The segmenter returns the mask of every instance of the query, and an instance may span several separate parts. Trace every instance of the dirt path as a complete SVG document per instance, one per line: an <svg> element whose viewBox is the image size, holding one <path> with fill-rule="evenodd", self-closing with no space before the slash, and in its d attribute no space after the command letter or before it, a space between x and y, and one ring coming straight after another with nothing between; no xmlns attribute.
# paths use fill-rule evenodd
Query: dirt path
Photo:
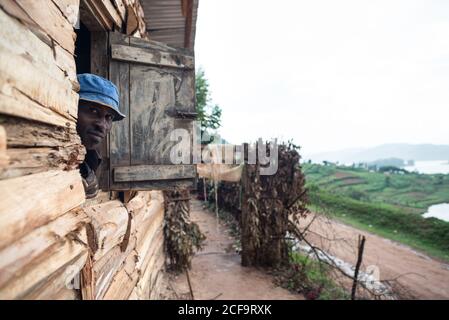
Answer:
<svg viewBox="0 0 449 320"><path fill-rule="evenodd" d="M273 284L273 278L262 271L252 268L242 267L240 264L240 255L236 253L232 246L233 240L225 226L220 224L217 231L217 222L213 212L208 212L202 208L202 203L197 200L191 200L191 220L195 222L199 225L201 230L207 237L204 249L196 254L192 261L192 268L189 273L195 299L200 300L204 299L231 300L253 299L257 300L272 299L283 299L294 300L303 299L302 295L295 295L282 288L278 287ZM185 295L189 290L185 275L180 275L172 284L174 290L180 295Z"/></svg>
<svg viewBox="0 0 449 320"><path fill-rule="evenodd" d="M308 237L314 245L317 245L332 255L354 265L356 258L356 254L355 250L358 236L360 234L365 235L366 239L365 252L363 258L364 271L368 267L378 270L380 279L392 279L402 275L397 281L405 287L418 299L449 299L449 265L431 258L408 247L341 223L321 216L318 216L310 228L311 232Z"/></svg>

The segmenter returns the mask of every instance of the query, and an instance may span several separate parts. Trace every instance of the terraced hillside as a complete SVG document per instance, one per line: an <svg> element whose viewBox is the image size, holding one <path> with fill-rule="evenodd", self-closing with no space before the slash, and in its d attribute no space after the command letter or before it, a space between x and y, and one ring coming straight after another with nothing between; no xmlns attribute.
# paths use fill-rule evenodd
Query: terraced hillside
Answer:
<svg viewBox="0 0 449 320"><path fill-rule="evenodd" d="M449 175L428 175L413 173L387 173L371 172L364 169L344 167L332 165L303 164L303 171L306 176L310 207L315 212L329 214L346 223L382 236L408 245L449 262L449 223L435 218L424 218L422 215L431 204L449 203Z"/></svg>
<svg viewBox="0 0 449 320"><path fill-rule="evenodd" d="M361 200L367 202L390 204L390 205L401 208L406 212L419 213L424 213L430 205L440 203L449 202L449 175L438 174L432 175L412 173L406 174L393 174L374 172L370 172L365 169L354 168L330 165L304 164L303 169L307 177L307 182L309 186L313 185L329 192L346 196L355 200Z"/></svg>

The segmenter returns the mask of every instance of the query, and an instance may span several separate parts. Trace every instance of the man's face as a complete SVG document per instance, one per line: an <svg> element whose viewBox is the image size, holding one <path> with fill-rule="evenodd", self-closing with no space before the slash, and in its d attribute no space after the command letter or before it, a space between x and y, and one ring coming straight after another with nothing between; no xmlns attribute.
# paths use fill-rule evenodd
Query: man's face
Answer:
<svg viewBox="0 0 449 320"><path fill-rule="evenodd" d="M114 112L108 108L95 103L83 101L80 100L79 104L78 113L77 131L81 138L81 140L86 149L93 149L99 145L109 132L112 126L112 121L114 117Z"/></svg>

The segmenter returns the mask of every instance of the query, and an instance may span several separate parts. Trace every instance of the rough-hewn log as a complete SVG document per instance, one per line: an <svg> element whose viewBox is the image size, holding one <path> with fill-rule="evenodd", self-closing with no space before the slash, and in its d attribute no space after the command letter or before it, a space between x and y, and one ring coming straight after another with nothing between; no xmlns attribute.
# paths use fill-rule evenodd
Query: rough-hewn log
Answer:
<svg viewBox="0 0 449 320"><path fill-rule="evenodd" d="M65 148L30 148L26 149L16 148L8 149L6 153L8 160L8 168L4 172L0 172L0 179L5 179L18 177L26 175L33 174L50 170L73 170L77 168L79 164L83 159L83 153L80 154L77 146L69 146Z"/></svg>
<svg viewBox="0 0 449 320"><path fill-rule="evenodd" d="M40 286L46 286L54 273L56 273L62 269L66 270L73 267L73 263L79 258L87 256L87 237L85 233L85 228L83 228L71 237L69 236L60 240L42 253L38 258L34 260L32 266L26 269L2 286L0 290L0 299L18 299L22 298L31 292L36 292ZM61 282L65 280L63 276L58 276L58 282L60 287ZM85 261L81 261L79 264L83 265Z"/></svg>
<svg viewBox="0 0 449 320"><path fill-rule="evenodd" d="M128 212L122 203L116 199L111 201L94 206L83 208L84 212L91 218L91 224L93 233L90 242L94 261L97 261L110 250L117 245L119 245L123 240L127 229L129 216L128 217Z"/></svg>
<svg viewBox="0 0 449 320"><path fill-rule="evenodd" d="M136 266L137 254L134 252L127 256L127 258L122 268L117 273L114 277L112 281L110 286L104 295L103 299L108 300L123 300L128 299L139 278L140 272L134 267Z"/></svg>
<svg viewBox="0 0 449 320"><path fill-rule="evenodd" d="M110 250L109 252L98 261L94 262L94 274L96 281L96 296L95 296L97 300L102 299L106 291L109 287L114 276L123 265L126 259L131 253L134 249L136 241L135 237L131 237L128 249L124 252L121 250L121 246L119 245Z"/></svg>
<svg viewBox="0 0 449 320"><path fill-rule="evenodd" d="M19 240L6 247L0 251L0 288L4 285L28 266L32 267L34 259L36 259L49 248L62 239L68 236L83 225L88 222L88 217L81 210L72 210L46 225L40 227L34 230Z"/></svg>
<svg viewBox="0 0 449 320"><path fill-rule="evenodd" d="M2 190L2 196L0 202L0 249L14 241L19 239L31 231L55 219L84 202L85 196L84 190L79 172L77 170L67 171L55 171L50 171L17 178L9 179L0 181L0 190Z"/></svg>
<svg viewBox="0 0 449 320"><path fill-rule="evenodd" d="M163 236L162 232L155 240L151 247L148 251L147 256L141 270L142 274L137 284L137 292L139 297L143 299L148 299L150 294L150 290L152 282L160 271L161 271L164 261L163 253L164 249L163 242Z"/></svg>
<svg viewBox="0 0 449 320"><path fill-rule="evenodd" d="M2 125L5 129L7 136L7 144L8 148L50 147L61 147L69 145L79 145L80 149L84 150L84 147L82 147L80 139L76 132L75 123L70 123L66 126L54 126L18 118L7 117L3 118Z"/></svg>
<svg viewBox="0 0 449 320"><path fill-rule="evenodd" d="M88 255L87 251L85 251L67 263L66 266L59 269L44 281L41 286L38 286L20 298L28 300L73 300L79 298L76 290L79 289L79 273L86 261Z"/></svg>
<svg viewBox="0 0 449 320"><path fill-rule="evenodd" d="M74 20L73 22L74 17L76 19L78 15L79 11L80 0L52 0L53 2L58 8L64 16L68 21L69 23L73 25Z"/></svg>
<svg viewBox="0 0 449 320"><path fill-rule="evenodd" d="M0 61L0 91L3 95L16 98L21 93L37 103L42 107L50 109L70 120L76 119L78 96L73 90L73 81L77 82L75 77L76 71L73 57L69 54L45 44L24 26L0 10L0 23L2 27L0 34L4 40L0 44L0 53L2 57ZM28 117L24 109L21 116Z"/></svg>
<svg viewBox="0 0 449 320"><path fill-rule="evenodd" d="M57 67L62 71L61 75L66 75L72 82L76 82L76 68L75 61L72 55L57 44L48 39L42 39L43 34L35 34L36 32L30 24L35 23L30 21L25 21L26 26L9 17L2 11L0 16L2 27L0 31L1 36L4 41L3 45L10 50L17 54L26 54L30 52L34 53L33 58L38 62L44 64L48 67L47 72L56 76L58 73ZM15 3L16 13L7 12L8 14L21 20L30 18L25 11L18 6L13 0L9 0L5 3ZM3 0L1 6L5 4Z"/></svg>
<svg viewBox="0 0 449 320"><path fill-rule="evenodd" d="M33 21L37 24L56 42L73 55L75 47L74 43L77 35L73 32L73 27L62 14L56 5L50 0L42 0L38 1L32 0L15 0L21 8L23 8Z"/></svg>
<svg viewBox="0 0 449 320"><path fill-rule="evenodd" d="M0 125L0 175L1 175L3 171L8 164L9 162L9 158L7 154L7 148L6 150L7 142L7 138L6 131L4 127Z"/></svg>

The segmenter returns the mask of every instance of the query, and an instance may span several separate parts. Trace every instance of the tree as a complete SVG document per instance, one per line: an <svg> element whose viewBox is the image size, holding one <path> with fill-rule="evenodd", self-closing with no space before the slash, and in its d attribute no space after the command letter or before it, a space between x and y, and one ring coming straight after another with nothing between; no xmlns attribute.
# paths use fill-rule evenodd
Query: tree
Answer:
<svg viewBox="0 0 449 320"><path fill-rule="evenodd" d="M221 108L217 105L211 103L209 88L209 83L205 75L204 71L200 68L196 75L196 104L197 120L201 122L201 134L202 136L206 133L210 135L211 134L210 130L214 130L218 129L221 125L221 116L222 112Z"/></svg>

